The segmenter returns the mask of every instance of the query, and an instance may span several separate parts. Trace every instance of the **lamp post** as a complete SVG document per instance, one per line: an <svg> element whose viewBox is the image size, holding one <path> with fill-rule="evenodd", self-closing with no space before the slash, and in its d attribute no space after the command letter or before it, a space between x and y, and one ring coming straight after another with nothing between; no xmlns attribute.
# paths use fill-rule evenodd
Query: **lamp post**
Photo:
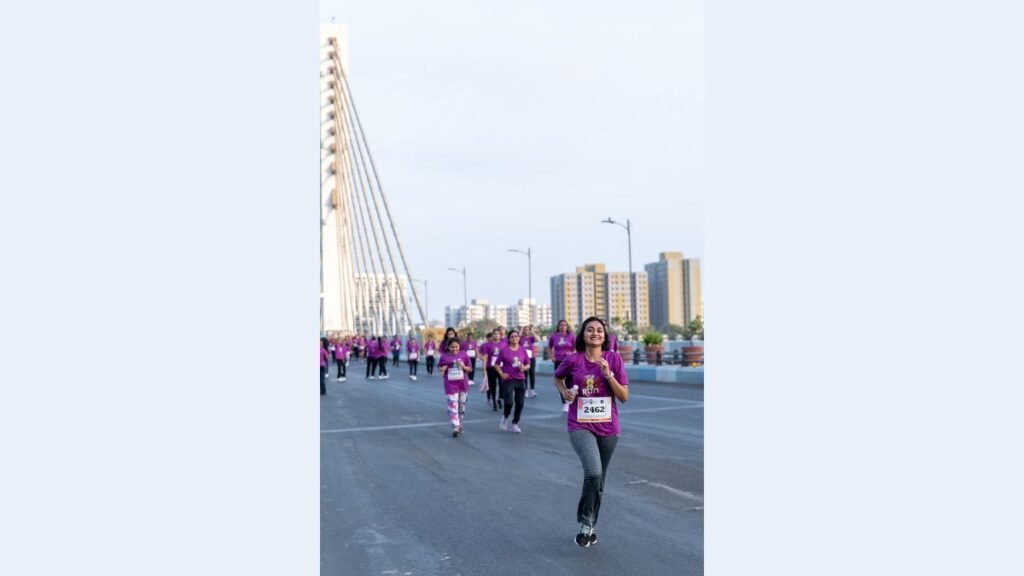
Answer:
<svg viewBox="0 0 1024 576"><path fill-rule="evenodd" d="M514 252L526 255L528 259L528 297L530 302L529 307L529 318L527 324L532 325L534 322L534 317L533 313L534 309L534 305L532 297L532 255L531 248L528 247L526 251L515 249L508 249L509 252Z"/></svg>
<svg viewBox="0 0 1024 576"><path fill-rule="evenodd" d="M636 301L636 289L632 266L631 230L630 221L628 217L624 225L620 222L615 221L610 217L600 222L604 223L615 224L624 228L627 233L629 265L630 289L631 319L630 319L635 327L639 327L638 323Z"/></svg>
<svg viewBox="0 0 1024 576"><path fill-rule="evenodd" d="M461 273L463 275L464 293L464 308L463 312L464 316L464 320L468 320L468 294L467 288L466 269L465 267L461 268L462 269L449 267L448 270ZM468 321L466 322L468 325Z"/></svg>
<svg viewBox="0 0 1024 576"><path fill-rule="evenodd" d="M425 304L426 310L425 314L424 323L425 327L429 327L429 298L428 283L426 279L416 279L414 278L410 281L417 282L423 282L425 293Z"/></svg>

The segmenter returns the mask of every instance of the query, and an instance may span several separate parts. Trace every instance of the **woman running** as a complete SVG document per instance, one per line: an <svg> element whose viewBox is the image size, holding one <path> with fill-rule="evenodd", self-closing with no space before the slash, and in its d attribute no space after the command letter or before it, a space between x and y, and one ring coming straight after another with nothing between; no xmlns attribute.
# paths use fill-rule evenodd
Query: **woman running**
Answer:
<svg viewBox="0 0 1024 576"><path fill-rule="evenodd" d="M408 339L406 344L407 360L409 368L409 376L411 380L416 381L417 379L419 352L420 348L416 336L412 335Z"/></svg>
<svg viewBox="0 0 1024 576"><path fill-rule="evenodd" d="M581 526L574 540L580 547L587 547L597 542L595 529L602 501L603 489L608 467L620 433L617 403L626 403L629 396L627 375L619 354L609 351L605 322L598 317L589 317L583 324L574 344L577 353L569 356L560 364L554 375L555 387L566 402L571 404L567 421L570 443L580 459L584 474L582 490L577 509L577 521ZM574 386L567 388L566 381L570 376Z"/></svg>
<svg viewBox="0 0 1024 576"><path fill-rule="evenodd" d="M574 351L575 343L575 336L569 330L569 326L566 320L563 319L558 322L555 332L551 334L548 340L548 347L553 363L553 367L556 372L560 364L570 354ZM569 404L562 398L560 398L563 404L562 408L563 412L569 412ZM566 382L567 386L571 385L571 382Z"/></svg>
<svg viewBox="0 0 1024 576"><path fill-rule="evenodd" d="M520 335L516 330L511 330L508 334L508 345L500 349L497 360L496 365L501 381L500 388L503 405L503 412L504 416L499 426L502 431L509 431L509 416L512 415L511 426L511 431L515 433L523 432L518 425L522 414L525 391L525 376L524 372L529 366L529 359L524 348L519 345Z"/></svg>
<svg viewBox="0 0 1024 576"><path fill-rule="evenodd" d="M447 344L447 352L442 352L439 359L438 368L442 376L450 421L453 427L452 436L457 437L463 432L461 422L465 412L465 407L468 394L468 380L467 375L469 360L464 352L460 352L460 343L458 338L451 338L446 340Z"/></svg>
<svg viewBox="0 0 1024 576"><path fill-rule="evenodd" d="M432 376L436 359L435 357L436 351L436 344L433 335L429 335L427 341L424 343L423 348L426 359L426 365L428 376Z"/></svg>

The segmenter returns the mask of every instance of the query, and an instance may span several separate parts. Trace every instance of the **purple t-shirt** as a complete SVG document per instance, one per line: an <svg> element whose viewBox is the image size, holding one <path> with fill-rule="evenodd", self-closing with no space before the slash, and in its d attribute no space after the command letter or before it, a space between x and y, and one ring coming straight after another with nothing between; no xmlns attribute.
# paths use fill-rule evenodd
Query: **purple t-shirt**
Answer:
<svg viewBox="0 0 1024 576"><path fill-rule="evenodd" d="M604 376L598 363L587 360L585 353L578 353L565 358L553 375L557 378L571 377L571 382L579 387L579 393L575 402L571 404L567 421L569 431L580 430L588 430L599 436L614 436L620 433L617 404L614 394ZM608 351L604 351L601 356L608 362L610 371L621 385L628 386L628 379L620 354Z"/></svg>
<svg viewBox="0 0 1024 576"><path fill-rule="evenodd" d="M436 355L436 343L433 341L428 341L423 345L423 349L425 353L425 356L432 356Z"/></svg>
<svg viewBox="0 0 1024 576"><path fill-rule="evenodd" d="M445 394L454 394L460 392L468 392L469 387L468 382L468 375L466 371L462 371L461 377L452 379L450 373L455 369L450 367L456 364L457 360L469 367L470 361L464 352L461 351L456 354L442 353L438 361L438 369L449 366L447 370L443 372L443 377Z"/></svg>
<svg viewBox="0 0 1024 576"><path fill-rule="evenodd" d="M320 349L320 364L321 368L326 366L326 364L328 357L328 351L321 346Z"/></svg>
<svg viewBox="0 0 1024 576"><path fill-rule="evenodd" d="M555 332L549 337L548 346L553 352L553 360L560 361L564 360L567 355L575 350L575 335L570 332L568 333Z"/></svg>
<svg viewBox="0 0 1024 576"><path fill-rule="evenodd" d="M393 338L390 342L390 349L393 351L400 351L401 349L401 342L398 338Z"/></svg>
<svg viewBox="0 0 1024 576"><path fill-rule="evenodd" d="M336 345L334 357L337 359L343 360L347 358L349 350L347 346L340 343Z"/></svg>
<svg viewBox="0 0 1024 576"><path fill-rule="evenodd" d="M420 348L418 342L414 338L410 338L406 344L407 358L410 360L414 360L418 361L418 354ZM411 358L411 355L415 353L417 356L415 359Z"/></svg>
<svg viewBox="0 0 1024 576"><path fill-rule="evenodd" d="M508 380L521 380L525 379L524 370L528 370L530 365L530 360L525 349L521 345L515 350L507 346L500 349L497 360L497 364L508 377Z"/></svg>
<svg viewBox="0 0 1024 576"><path fill-rule="evenodd" d="M477 354L478 348L477 344L475 339L470 338L462 342L462 351L466 352L471 362L475 362ZM473 355L468 354L471 349L473 351Z"/></svg>

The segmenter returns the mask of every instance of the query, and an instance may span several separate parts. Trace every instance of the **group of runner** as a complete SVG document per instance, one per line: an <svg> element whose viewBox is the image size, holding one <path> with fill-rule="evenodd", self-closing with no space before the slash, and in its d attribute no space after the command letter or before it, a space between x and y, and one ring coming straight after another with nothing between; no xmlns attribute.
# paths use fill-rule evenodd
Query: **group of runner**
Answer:
<svg viewBox="0 0 1024 576"><path fill-rule="evenodd" d="M580 528L574 539L577 545L587 548L597 542L596 526L608 467L619 436L618 404L628 401L628 380L623 361L617 351L617 341L602 318L590 317L584 321L578 333L573 334L566 320L560 320L547 342L554 368L554 385L563 403L570 443L580 460L585 475L576 513ZM454 328L448 326L439 347L431 336L421 346L415 338L409 338L405 344L410 379L416 381L420 353L425 356L428 376L433 374L435 363L442 378L452 436L457 438L464 433L462 424L470 386L474 385L477 358L481 357L486 378L480 385L493 411L502 410L499 430L522 434L520 423L526 398L535 398L536 338L531 326L509 331L501 325L487 334L480 345L471 335L462 341ZM387 379L386 361L389 349L392 354L392 366L397 366L402 343L397 334L388 343L383 336L332 338L321 338L321 394L325 394L325 383L331 358L338 364L338 381L345 381L346 365L350 359L363 360L367 363L367 378L373 380L378 368L382 379Z"/></svg>

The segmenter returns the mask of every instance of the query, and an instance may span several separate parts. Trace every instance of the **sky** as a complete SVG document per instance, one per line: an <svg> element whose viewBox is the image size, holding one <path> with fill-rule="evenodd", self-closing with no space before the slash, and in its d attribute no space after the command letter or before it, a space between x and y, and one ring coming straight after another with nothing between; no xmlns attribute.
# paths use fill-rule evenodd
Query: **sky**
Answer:
<svg viewBox="0 0 1024 576"><path fill-rule="evenodd" d="M511 305L528 294L528 259L508 249L532 250L532 293L539 304L550 304L550 278L589 263L604 263L609 271L628 271L629 254L626 230L601 220L631 221L633 272L658 259L658 252L679 251L687 258L703 258L704 89L703 4L693 0L577 1L504 1L434 0L429 2L365 0L320 0L320 21L347 25L351 91L413 276L429 281L429 318L443 321L444 306L463 304L463 276L447 269L465 267L469 298Z"/></svg>

